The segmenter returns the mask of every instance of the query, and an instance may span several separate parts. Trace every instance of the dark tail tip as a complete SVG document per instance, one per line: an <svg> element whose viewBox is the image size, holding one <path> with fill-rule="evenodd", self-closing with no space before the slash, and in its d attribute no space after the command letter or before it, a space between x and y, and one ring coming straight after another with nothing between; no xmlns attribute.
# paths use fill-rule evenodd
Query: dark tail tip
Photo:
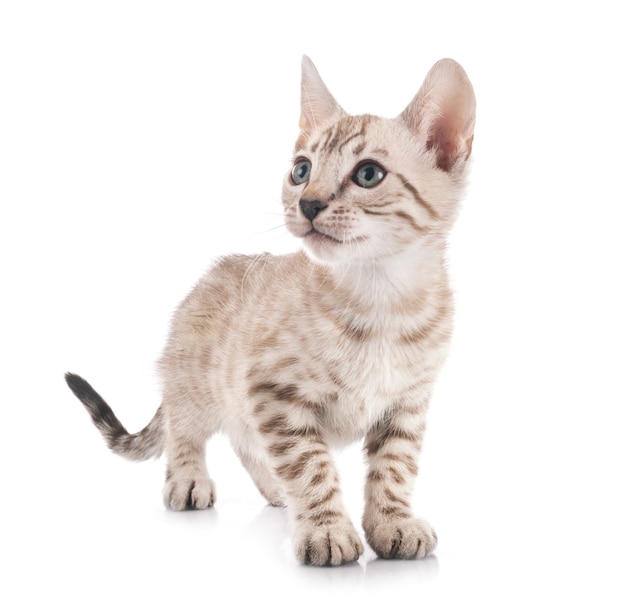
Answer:
<svg viewBox="0 0 626 604"><path fill-rule="evenodd" d="M162 451L162 431L161 426L162 418L159 410L151 422L139 433L130 435L117 418L109 406L87 381L75 374L65 373L65 381L74 394L82 403L88 412L93 422L101 433L110 449L126 458L139 461L160 455Z"/></svg>
<svg viewBox="0 0 626 604"><path fill-rule="evenodd" d="M74 394L81 400L86 397L95 398L99 398L99 397L90 384L80 376L69 372L65 373L65 381Z"/></svg>
<svg viewBox="0 0 626 604"><path fill-rule="evenodd" d="M109 406L104 400L93 388L88 382L78 375L70 373L65 373L65 380L72 391L83 404L88 411L95 425L105 434L105 438L111 439L120 437L128 434L125 428L119 421Z"/></svg>

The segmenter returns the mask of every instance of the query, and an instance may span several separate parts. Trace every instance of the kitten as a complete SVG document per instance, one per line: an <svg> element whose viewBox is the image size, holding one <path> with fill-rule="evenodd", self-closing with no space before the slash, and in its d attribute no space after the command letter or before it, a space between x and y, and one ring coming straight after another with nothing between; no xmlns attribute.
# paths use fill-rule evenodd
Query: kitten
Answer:
<svg viewBox="0 0 626 604"><path fill-rule="evenodd" d="M141 460L167 453L165 504L173 510L210 508L215 502L215 487L206 469L205 443L214 432L224 432L263 496L273 505L287 505L292 523L295 552L299 562L315 565L338 565L355 561L363 551L362 542L345 509L329 448L363 438L368 464L363 525L366 541L381 558L421 558L432 552L438 542L434 529L411 513L411 495L423 438L428 400L450 338L453 308L445 267L446 236L455 219L473 136L475 105L474 91L462 67L448 58L435 64L409 106L395 119L346 114L331 95L311 61L304 56L302 67L300 134L295 147L295 159L282 187L286 228L303 242L304 251L284 256L232 256L222 259L204 276L176 311L160 366L163 383L163 402L146 429L130 435L100 396L79 375L65 375L70 388L83 403L112 450L130 459Z"/></svg>

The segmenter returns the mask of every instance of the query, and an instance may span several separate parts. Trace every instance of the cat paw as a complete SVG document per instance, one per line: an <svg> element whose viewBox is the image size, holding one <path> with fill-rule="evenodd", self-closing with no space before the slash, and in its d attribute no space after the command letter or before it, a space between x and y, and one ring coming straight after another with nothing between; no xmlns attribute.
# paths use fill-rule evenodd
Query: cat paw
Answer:
<svg viewBox="0 0 626 604"><path fill-rule="evenodd" d="M211 508L215 500L215 486L212 480L208 479L200 479L196 480L190 479L171 479L166 482L164 493L164 501L166 506L175 511Z"/></svg>
<svg viewBox="0 0 626 604"><path fill-rule="evenodd" d="M425 521L413 518L396 519L375 524L366 528L366 538L368 543L380 558L389 559L421 559L431 553L437 545L437 536L435 532Z"/></svg>
<svg viewBox="0 0 626 604"><path fill-rule="evenodd" d="M270 490L261 486L257 486L261 494L267 501L272 507L286 507L286 502L283 496L282 492L277 489Z"/></svg>
<svg viewBox="0 0 626 604"><path fill-rule="evenodd" d="M296 556L299 562L307 565L318 566L338 566L356 561L363 552L363 546L360 538L350 521L346 520L345 522L320 526L312 524L307 524L297 529L294 538Z"/></svg>

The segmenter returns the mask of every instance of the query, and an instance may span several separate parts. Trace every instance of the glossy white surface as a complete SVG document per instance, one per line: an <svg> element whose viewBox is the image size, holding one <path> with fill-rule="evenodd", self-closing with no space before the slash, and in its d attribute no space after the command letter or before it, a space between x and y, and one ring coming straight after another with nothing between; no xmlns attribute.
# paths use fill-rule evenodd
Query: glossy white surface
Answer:
<svg viewBox="0 0 626 604"><path fill-rule="evenodd" d="M626 337L624 274L625 245L623 36L615 3L597 1L591 9L533 1L516 8L488 2L426 5L403 2L317 2L304 5L291 2L233 3L75 2L6 2L0 5L0 252L2 293L0 318L1 602L107 602L220 601L359 602L625 602L625 525L624 348ZM476 89L478 108L472 180L449 250L458 308L454 346L433 401L414 508L436 527L441 542L435 556L419 562L379 562L369 549L357 564L337 569L299 568L291 554L285 511L267 508L224 440L212 441L207 460L219 494L214 511L172 514L162 507L163 460L135 465L111 455L61 378L66 370L82 373L104 396L130 430L142 428L158 405L159 389L154 369L172 310L214 257L232 252L287 251L297 247L281 226L279 195L297 131L300 54L309 54L340 103L349 111L396 115L408 103L433 61L451 55L465 67ZM347 502L356 522L361 512L362 459L357 445L339 455Z"/></svg>

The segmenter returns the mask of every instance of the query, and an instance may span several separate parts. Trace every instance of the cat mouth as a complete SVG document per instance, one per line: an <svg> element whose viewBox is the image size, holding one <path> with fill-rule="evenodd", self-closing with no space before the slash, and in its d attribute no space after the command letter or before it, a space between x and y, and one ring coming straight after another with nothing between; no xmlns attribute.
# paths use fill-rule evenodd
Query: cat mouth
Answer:
<svg viewBox="0 0 626 604"><path fill-rule="evenodd" d="M340 239L329 234L323 232L313 227L302 237L306 240L317 243L324 243L324 242L339 246L340 245L359 243L365 241L369 237L360 235L351 237L343 237Z"/></svg>
<svg viewBox="0 0 626 604"><path fill-rule="evenodd" d="M318 241L328 241L337 244L342 244L345 242L332 236L322 232L313 227L304 235L305 240L306 239Z"/></svg>

